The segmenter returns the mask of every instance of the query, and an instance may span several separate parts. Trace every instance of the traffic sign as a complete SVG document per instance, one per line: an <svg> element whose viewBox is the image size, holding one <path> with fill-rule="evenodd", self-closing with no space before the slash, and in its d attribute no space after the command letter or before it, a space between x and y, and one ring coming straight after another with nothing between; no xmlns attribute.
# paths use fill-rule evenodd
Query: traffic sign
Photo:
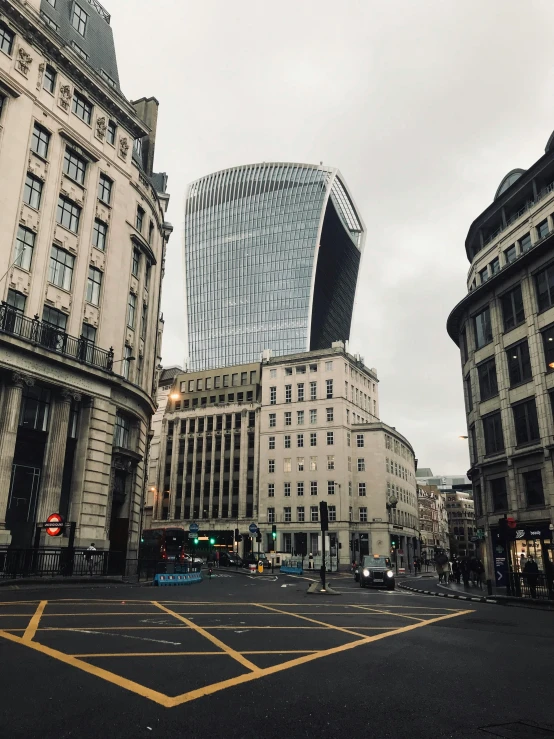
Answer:
<svg viewBox="0 0 554 739"><path fill-rule="evenodd" d="M188 538L191 539L195 539L197 536L197 534L189 531Z"/></svg>
<svg viewBox="0 0 554 739"><path fill-rule="evenodd" d="M50 515L47 519L46 524L58 524L56 525L50 525L46 526L46 533L50 536L55 537L61 535L63 528L63 519L60 514L56 513Z"/></svg>
<svg viewBox="0 0 554 739"><path fill-rule="evenodd" d="M253 523L252 522L249 526L249 532L253 535L257 533L258 528L257 524Z"/></svg>
<svg viewBox="0 0 554 739"><path fill-rule="evenodd" d="M190 532L195 534L198 533L199 529L199 525L196 523L191 523L189 526L189 530Z"/></svg>

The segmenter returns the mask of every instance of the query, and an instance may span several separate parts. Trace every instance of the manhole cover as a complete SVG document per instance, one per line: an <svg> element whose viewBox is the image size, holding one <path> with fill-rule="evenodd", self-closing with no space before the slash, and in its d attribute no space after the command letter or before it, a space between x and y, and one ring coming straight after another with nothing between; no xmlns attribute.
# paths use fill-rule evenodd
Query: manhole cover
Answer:
<svg viewBox="0 0 554 739"><path fill-rule="evenodd" d="M480 730L488 734L506 739L549 739L554 738L554 731L547 728L532 725L522 722L514 722L505 724L483 727Z"/></svg>

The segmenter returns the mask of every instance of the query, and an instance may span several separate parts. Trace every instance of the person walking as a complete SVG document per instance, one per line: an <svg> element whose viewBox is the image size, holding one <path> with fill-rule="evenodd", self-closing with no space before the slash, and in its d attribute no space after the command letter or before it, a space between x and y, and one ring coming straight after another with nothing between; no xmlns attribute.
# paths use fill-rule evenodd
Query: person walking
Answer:
<svg viewBox="0 0 554 739"><path fill-rule="evenodd" d="M218 570L219 567L219 563L220 555L219 550L216 550L215 555L215 565Z"/></svg>
<svg viewBox="0 0 554 739"><path fill-rule="evenodd" d="M460 564L457 558L455 558L452 562L452 571L456 584L460 584L461 573Z"/></svg>
<svg viewBox="0 0 554 739"><path fill-rule="evenodd" d="M524 567L524 578L529 586L530 594L530 598L536 598L536 588L538 580L539 570L538 566L536 562L532 556L529 556L526 563Z"/></svg>
<svg viewBox="0 0 554 739"><path fill-rule="evenodd" d="M94 558L93 552L96 552L97 550L94 543L91 543L87 549L85 554L85 558L87 562L88 566L89 573L92 577L93 571L94 561L93 556Z"/></svg>

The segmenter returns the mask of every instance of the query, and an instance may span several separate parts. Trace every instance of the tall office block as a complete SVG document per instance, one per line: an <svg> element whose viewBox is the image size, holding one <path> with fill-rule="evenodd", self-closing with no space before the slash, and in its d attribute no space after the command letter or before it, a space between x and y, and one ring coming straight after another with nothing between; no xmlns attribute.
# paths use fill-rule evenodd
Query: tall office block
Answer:
<svg viewBox="0 0 554 739"><path fill-rule="evenodd" d="M185 257L190 367L193 371L259 361L262 351L269 349L278 356L330 347L333 341L349 339L356 284L365 234L363 224L339 171L329 167L286 163L264 163L238 167L211 174L191 184L187 192L185 218Z"/></svg>

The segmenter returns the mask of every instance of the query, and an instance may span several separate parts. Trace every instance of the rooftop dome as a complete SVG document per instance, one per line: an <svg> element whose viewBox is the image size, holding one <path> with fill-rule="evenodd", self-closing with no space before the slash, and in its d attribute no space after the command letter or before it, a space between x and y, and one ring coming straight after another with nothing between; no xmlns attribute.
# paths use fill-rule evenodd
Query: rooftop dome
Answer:
<svg viewBox="0 0 554 739"><path fill-rule="evenodd" d="M524 174L526 170L522 169L513 169L503 178L495 194L494 199L495 200L503 193L513 184Z"/></svg>

